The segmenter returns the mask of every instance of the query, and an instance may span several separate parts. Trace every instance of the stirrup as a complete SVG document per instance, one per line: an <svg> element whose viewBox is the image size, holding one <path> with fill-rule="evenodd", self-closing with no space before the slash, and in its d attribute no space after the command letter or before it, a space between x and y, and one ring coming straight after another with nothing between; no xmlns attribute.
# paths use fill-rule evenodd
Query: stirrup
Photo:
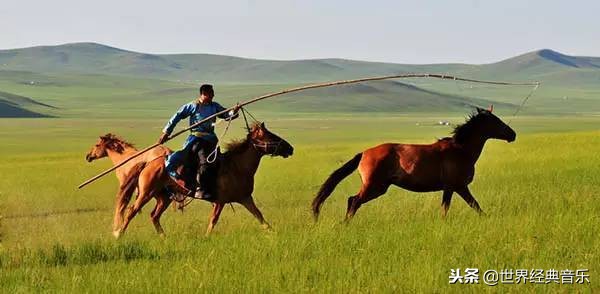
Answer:
<svg viewBox="0 0 600 294"><path fill-rule="evenodd" d="M188 196L178 193L171 193L170 197L169 198L173 201L182 203Z"/></svg>
<svg viewBox="0 0 600 294"><path fill-rule="evenodd" d="M194 196L194 198L208 201L212 201L216 199L213 194L205 191L200 188L198 188L195 193Z"/></svg>
<svg viewBox="0 0 600 294"><path fill-rule="evenodd" d="M173 194L181 194L186 197L191 195L192 191L186 187L185 188L185 183L180 179L175 178L170 175L168 175L168 180L169 182L167 184L168 186L173 188L174 192Z"/></svg>

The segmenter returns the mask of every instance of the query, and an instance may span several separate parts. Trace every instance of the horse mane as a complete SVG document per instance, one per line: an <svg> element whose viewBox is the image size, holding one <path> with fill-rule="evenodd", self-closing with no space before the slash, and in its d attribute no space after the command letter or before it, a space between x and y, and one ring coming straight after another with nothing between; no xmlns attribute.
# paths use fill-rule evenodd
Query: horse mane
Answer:
<svg viewBox="0 0 600 294"><path fill-rule="evenodd" d="M440 142L447 141L451 141L455 139L451 137L442 137L444 138L440 138L436 141Z"/></svg>
<svg viewBox="0 0 600 294"><path fill-rule="evenodd" d="M123 152L125 148L131 148L135 149L135 146L131 143L128 142L116 135L111 133L107 133L107 134L101 137L101 138L105 143L106 147L116 152L121 153Z"/></svg>
<svg viewBox="0 0 600 294"><path fill-rule="evenodd" d="M249 127L248 132L252 133L253 132L262 127L262 123L260 122L256 121L252 123Z"/></svg>
<svg viewBox="0 0 600 294"><path fill-rule="evenodd" d="M231 141L225 145L227 151L222 155L226 156L241 153L245 151L248 145L248 139L246 138L244 139L240 139Z"/></svg>
<svg viewBox="0 0 600 294"><path fill-rule="evenodd" d="M227 151L222 155L226 156L231 155L238 154L245 151L248 146L249 141L249 137L245 137L247 138L241 139L233 140L226 144L225 147ZM251 133L255 131L259 128L261 128L261 123L259 122L254 122L253 124L248 127L251 129L247 130Z"/></svg>
<svg viewBox="0 0 600 294"><path fill-rule="evenodd" d="M452 137L456 142L460 144L465 142L468 137L474 130L474 129L479 123L483 117L482 112L475 111L468 115L467 119L466 119L465 123L457 125L452 131L453 137Z"/></svg>

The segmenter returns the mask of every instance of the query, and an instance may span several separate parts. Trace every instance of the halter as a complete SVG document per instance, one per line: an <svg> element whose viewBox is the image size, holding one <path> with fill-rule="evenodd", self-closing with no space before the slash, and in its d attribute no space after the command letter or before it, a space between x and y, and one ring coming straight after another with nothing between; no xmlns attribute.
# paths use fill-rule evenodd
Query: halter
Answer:
<svg viewBox="0 0 600 294"><path fill-rule="evenodd" d="M252 145L256 150L265 154L270 154L271 156L275 156L275 155L279 149L282 142L283 142L283 138L275 142L267 142L251 139L251 143ZM274 145L275 149L272 149L272 152L269 152L269 148L272 148Z"/></svg>
<svg viewBox="0 0 600 294"><path fill-rule="evenodd" d="M251 139L251 143L254 148L258 151L265 154L270 154L273 156L279 150L280 146L284 139L281 139L276 142L267 142ZM260 123L245 107L241 107L242 114L244 118L246 126L247 132L250 134L251 130L246 114L253 119L255 123ZM269 148L271 148L274 146L275 149L269 152Z"/></svg>

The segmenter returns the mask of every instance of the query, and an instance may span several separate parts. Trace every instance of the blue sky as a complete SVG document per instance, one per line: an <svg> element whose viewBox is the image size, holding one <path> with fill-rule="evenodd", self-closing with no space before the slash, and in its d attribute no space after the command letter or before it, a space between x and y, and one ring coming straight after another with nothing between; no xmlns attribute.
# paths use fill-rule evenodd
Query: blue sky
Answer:
<svg viewBox="0 0 600 294"><path fill-rule="evenodd" d="M333 57L363 60L405 63L433 63L450 62L483 63L492 62L536 49L549 48L571 55L600 56L600 1L507 0L499 1L458 0L454 1L415 0L411 1L288 1L284 0L208 1L113 1L56 0L48 1L9 0L0 6L0 45L1 49L90 41L136 51L152 53L209 53L271 59L296 59Z"/></svg>

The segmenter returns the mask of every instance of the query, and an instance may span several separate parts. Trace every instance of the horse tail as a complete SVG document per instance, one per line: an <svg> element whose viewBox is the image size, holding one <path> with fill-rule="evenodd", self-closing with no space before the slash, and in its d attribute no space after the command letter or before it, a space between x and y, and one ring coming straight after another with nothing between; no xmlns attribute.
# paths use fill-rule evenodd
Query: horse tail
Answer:
<svg viewBox="0 0 600 294"><path fill-rule="evenodd" d="M125 193L128 193L130 197L131 195L137 187L138 181L140 175L142 170L146 167L146 162L140 162L135 165L129 172L126 177L123 185L122 186L122 191L128 191Z"/></svg>
<svg viewBox="0 0 600 294"><path fill-rule="evenodd" d="M312 209L315 220L317 220L319 215L320 209L323 203L330 195L334 190L337 185L345 178L351 174L355 170L356 170L362 157L362 153L358 153L351 160L347 162L341 167L334 171L321 186L320 189L312 203Z"/></svg>

